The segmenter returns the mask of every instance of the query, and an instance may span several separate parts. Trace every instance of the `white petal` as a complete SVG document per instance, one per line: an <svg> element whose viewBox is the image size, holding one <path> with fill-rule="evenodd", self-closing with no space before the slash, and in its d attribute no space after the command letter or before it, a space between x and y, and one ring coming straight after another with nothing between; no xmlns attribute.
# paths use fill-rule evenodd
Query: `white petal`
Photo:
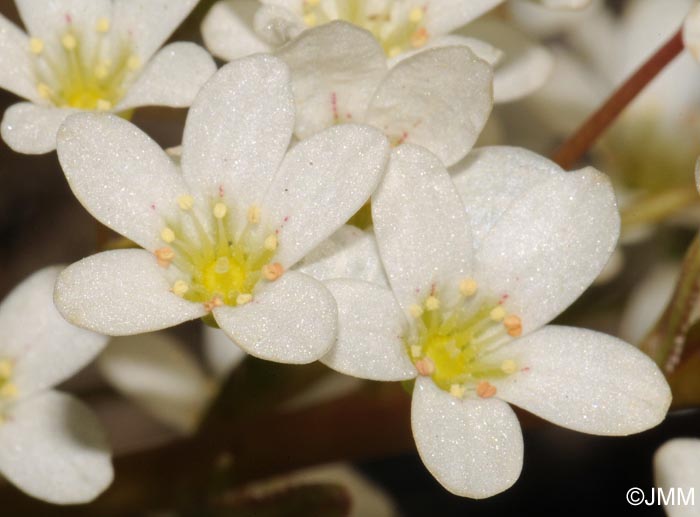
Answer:
<svg viewBox="0 0 700 517"><path fill-rule="evenodd" d="M670 389L662 373L651 359L636 348L616 338L591 330L567 327L547 326L501 348L491 357L495 360L514 360L519 368L517 372L501 380L491 381L497 389L496 396L531 412L558 425L586 433L604 435L626 435L643 431L655 426L663 420L671 401Z"/></svg>
<svg viewBox="0 0 700 517"><path fill-rule="evenodd" d="M452 282L456 283L471 272L472 252L469 225L464 214L464 207L449 176L437 157L426 150L406 143L393 151L387 174L372 201L372 212L379 251L393 290L399 302L405 309L419 299L428 295L432 285L436 284L438 288Z"/></svg>
<svg viewBox="0 0 700 517"><path fill-rule="evenodd" d="M531 151L521 148L502 146L476 148L461 162L451 169L451 176L463 202L471 225L475 249L479 248L482 241L496 223L510 207L532 188L546 181L557 174L563 174L563 170L551 161Z"/></svg>
<svg viewBox="0 0 700 517"><path fill-rule="evenodd" d="M257 55L232 62L219 70L201 91L189 112L183 138L182 171L189 184L209 198L220 195L221 186L225 195L238 210L238 218L247 212L249 205L260 202L263 195L284 156L291 138L294 121L294 109L288 69L282 61L270 55Z"/></svg>
<svg viewBox="0 0 700 517"><path fill-rule="evenodd" d="M606 264L615 247L619 233L619 216L613 191L607 176L591 168L575 172L558 174L547 181L531 188L505 212L482 241L482 245L476 252L475 276L481 285L487 286L493 297L505 300L508 309L522 318L524 334L539 327L551 320L571 304L594 280Z"/></svg>
<svg viewBox="0 0 700 517"><path fill-rule="evenodd" d="M96 21L101 17L109 17L112 7L110 0L16 0L15 2L21 18L30 35L44 39L51 39L60 37L67 28L74 27L81 32L88 32L94 29Z"/></svg>
<svg viewBox="0 0 700 517"><path fill-rule="evenodd" d="M238 366L247 356L246 352L233 342L222 330L211 327L208 325L204 325L203 330L204 335L203 340L203 350L206 361L209 368L217 379L221 380L226 378L230 372Z"/></svg>
<svg viewBox="0 0 700 517"><path fill-rule="evenodd" d="M278 47L297 37L306 27L302 19L299 14L286 8L275 5L264 5L256 11L253 22L256 33L266 42L273 47Z"/></svg>
<svg viewBox="0 0 700 517"><path fill-rule="evenodd" d="M178 42L166 46L155 55L118 105L115 110L119 112L140 106L153 105L175 107L186 107L191 105L204 84L216 71L216 66L211 56L200 46L187 42Z"/></svg>
<svg viewBox="0 0 700 517"><path fill-rule="evenodd" d="M386 286L387 282L377 247L375 237L371 231L364 231L354 226L345 225L305 256L295 269L319 280L326 280L340 278L349 278L357 280L362 280L376 284Z"/></svg>
<svg viewBox="0 0 700 517"><path fill-rule="evenodd" d="M580 9L584 8L590 4L591 0L532 0L538 2L549 8L556 9Z"/></svg>
<svg viewBox="0 0 700 517"><path fill-rule="evenodd" d="M5 298L0 306L0 359L11 360L14 364L12 382L18 387L20 397L25 397L37 391L49 388L68 378L88 364L103 348L107 342L107 337L69 324L58 312L53 301L54 285L62 267L56 266L42 269L29 277L20 284Z"/></svg>
<svg viewBox="0 0 700 517"><path fill-rule="evenodd" d="M49 391L30 398L10 407L7 417L0 426L0 471L4 477L26 493L38 499L57 504L85 503L91 501L111 484L113 477L110 448L101 425L92 411L72 396L53 391Z"/></svg>
<svg viewBox="0 0 700 517"><path fill-rule="evenodd" d="M470 150L487 121L492 105L492 75L490 66L465 47L444 47L421 52L401 62L391 70L376 92L367 113L366 121L384 131L393 142L408 142L424 146L435 154L448 166L458 161Z"/></svg>
<svg viewBox="0 0 700 517"><path fill-rule="evenodd" d="M14 93L24 98L36 101L40 100L36 88L37 84L35 79L29 52L29 40L25 33L9 20L0 14L0 88Z"/></svg>
<svg viewBox="0 0 700 517"><path fill-rule="evenodd" d="M278 51L277 55L285 61L290 68L297 112L295 133L301 140L321 130L342 121L364 121L367 108L378 85L387 72L386 57L378 42L369 32L345 22L332 22L303 32L300 36Z"/></svg>
<svg viewBox="0 0 700 517"><path fill-rule="evenodd" d="M505 403L497 399L458 399L437 387L430 378L419 377L414 388L411 416L413 433L418 451L426 467L446 489L457 495L479 499L497 494L509 488L519 477L523 460L523 441L519 423L512 409Z"/></svg>
<svg viewBox="0 0 700 517"><path fill-rule="evenodd" d="M384 173L390 152L389 144L383 134L371 127L352 124L343 124L325 130L295 145L287 155L264 198L262 205L263 215L272 228L278 229L279 247L276 260L286 267L293 265L335 231L362 207L376 188Z"/></svg>
<svg viewBox="0 0 700 517"><path fill-rule="evenodd" d="M692 10L687 16L684 22L683 29L683 40L686 47L692 53L696 60L700 60L700 4L696 4Z"/></svg>
<svg viewBox="0 0 700 517"><path fill-rule="evenodd" d="M489 43L475 38L456 34L449 34L429 39L427 43L421 48L406 51L388 60L389 65L392 69L396 64L425 50L453 46L463 46L468 48L480 59L487 62L490 65L495 66L503 57L503 52Z"/></svg>
<svg viewBox="0 0 700 517"><path fill-rule="evenodd" d="M154 141L134 125L116 116L88 113L71 116L59 130L58 147L58 157L73 193L94 217L117 232L129 238L145 248L153 250L162 245L160 234L166 219L175 220L179 216L176 198L188 191L176 167L171 160Z"/></svg>
<svg viewBox="0 0 700 517"><path fill-rule="evenodd" d="M200 0L113 0L114 8L114 33L127 34L132 38L136 51L145 63L169 37L188 15Z"/></svg>
<svg viewBox="0 0 700 517"><path fill-rule="evenodd" d="M337 308L332 295L320 282L298 272L288 271L281 278L256 290L253 301L243 306L233 307L221 307L214 309L214 316L221 329L242 348L252 355L263 359L286 363L303 364L315 361L325 354L334 343L337 330Z"/></svg>
<svg viewBox="0 0 700 517"><path fill-rule="evenodd" d="M260 7L260 3L256 0L223 0L214 4L205 17L202 23L201 30L202 36L207 49L222 60L229 61L257 53L271 51L270 46L259 38L254 29L254 14Z"/></svg>
<svg viewBox="0 0 700 517"><path fill-rule="evenodd" d="M406 346L402 338L406 321L403 312L389 289L362 281L343 279L325 281L326 287L331 291L338 305L338 335L336 345L320 361L341 373L372 380L393 381L411 379L416 376L416 371L409 358Z"/></svg>
<svg viewBox="0 0 700 517"><path fill-rule="evenodd" d="M7 109L3 117L1 130L2 138L8 146L17 152L25 154L42 154L50 152L56 149L57 133L59 128L66 118L77 110L36 105L27 102L23 102L14 105Z"/></svg>
<svg viewBox="0 0 700 517"><path fill-rule="evenodd" d="M472 21L503 2L503 0L470 0L466 2L462 0L429 0L427 4L425 24L429 34L434 35L441 35L446 34Z"/></svg>
<svg viewBox="0 0 700 517"><path fill-rule="evenodd" d="M171 292L169 283L154 256L143 250L130 249L110 251L88 257L70 266L62 272L56 284L55 299L56 306L68 321L77 325L109 335L129 335L158 330L204 316L205 311L202 305L183 300Z"/></svg>
<svg viewBox="0 0 700 517"><path fill-rule="evenodd" d="M148 413L157 419L183 433L189 433L195 430L210 403L213 393L213 383L205 374L195 359L180 342L165 333L154 333L113 339L109 346L101 355L98 361L100 371L110 384L139 405Z"/></svg>
<svg viewBox="0 0 700 517"><path fill-rule="evenodd" d="M698 514L694 499L700 490L700 441L696 438L675 438L664 443L655 453L653 462L654 466L654 486L663 489L665 494L672 494L674 490L676 498L673 504L664 505L664 509L668 517L697 517ZM690 493L693 493L693 504L683 504L687 499Z"/></svg>

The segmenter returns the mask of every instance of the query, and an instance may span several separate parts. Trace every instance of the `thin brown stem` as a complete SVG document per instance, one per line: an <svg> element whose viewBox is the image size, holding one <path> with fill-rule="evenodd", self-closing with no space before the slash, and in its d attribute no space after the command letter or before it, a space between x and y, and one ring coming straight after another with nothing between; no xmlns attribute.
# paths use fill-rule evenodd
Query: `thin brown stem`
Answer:
<svg viewBox="0 0 700 517"><path fill-rule="evenodd" d="M648 59L636 72L623 83L595 113L586 120L583 124L569 139L565 141L553 155L553 160L566 170L571 169L591 147L602 134L637 95L683 50L682 29L679 29L671 38Z"/></svg>

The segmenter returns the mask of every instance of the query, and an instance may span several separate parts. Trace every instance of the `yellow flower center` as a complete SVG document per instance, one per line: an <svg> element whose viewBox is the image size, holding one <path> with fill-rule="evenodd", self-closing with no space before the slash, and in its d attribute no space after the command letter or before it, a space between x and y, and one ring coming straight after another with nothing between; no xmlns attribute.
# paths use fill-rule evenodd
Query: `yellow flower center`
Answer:
<svg viewBox="0 0 700 517"><path fill-rule="evenodd" d="M3 403L16 398L18 394L18 390L16 386L12 381L12 379L14 368L14 363L8 359L0 359L0 408ZM2 415L0 413L0 423L2 419Z"/></svg>
<svg viewBox="0 0 700 517"><path fill-rule="evenodd" d="M343 20L363 28L371 32L380 43L385 52L389 57L393 57L405 51L423 47L430 37L424 25L425 7L406 0L388 0L384 2L373 0L304 0L303 7L303 21L309 28L336 20Z"/></svg>
<svg viewBox="0 0 700 517"><path fill-rule="evenodd" d="M263 232L261 228L260 208L252 205L248 211L246 225L242 228L235 228L229 207L222 199L215 200L206 207L204 219L199 216L194 198L188 195L178 197L179 219L169 222L160 232L160 239L164 244L154 252L159 265L168 271L172 281L172 292L190 301L203 303L208 310L223 305L237 306L253 301L253 291L260 280L274 281L285 272L280 263L272 262L278 245L276 232Z"/></svg>
<svg viewBox="0 0 700 517"><path fill-rule="evenodd" d="M460 299L449 308L435 291L421 303L411 306L409 311L415 322L415 331L404 340L409 355L420 375L431 377L437 386L459 398L470 392L486 399L496 394L496 389L487 381L504 377L518 370L518 366L514 360L497 361L489 357L491 353L522 333L522 322L518 316L507 313L502 304L487 299L479 295L477 283L472 279L465 279L459 284Z"/></svg>
<svg viewBox="0 0 700 517"><path fill-rule="evenodd" d="M71 107L80 109L105 111L110 110L122 99L128 86L142 66L140 59L132 52L131 45L125 41L119 41L110 34L111 24L107 18L102 18L97 21L92 34L83 34L74 27L70 27L51 45L46 45L43 39L30 38L29 49L34 58L34 69L37 91L41 97L59 107ZM91 44L85 45L89 38Z"/></svg>

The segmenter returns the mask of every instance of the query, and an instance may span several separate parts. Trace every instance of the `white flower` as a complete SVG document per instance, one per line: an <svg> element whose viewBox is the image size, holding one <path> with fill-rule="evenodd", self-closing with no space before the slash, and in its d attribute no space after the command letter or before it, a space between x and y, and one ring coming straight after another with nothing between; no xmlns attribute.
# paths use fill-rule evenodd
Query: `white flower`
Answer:
<svg viewBox="0 0 700 517"><path fill-rule="evenodd" d="M427 50L408 57L389 70L383 51L374 37L366 31L344 22L334 22L305 32L276 53L290 66L297 113L295 133L301 140L338 123L357 122L370 124L382 130L394 145L408 142L422 145L434 152L448 165L455 163L469 151L488 119L492 104L492 73L489 65L476 57L467 47L449 47Z"/></svg>
<svg viewBox="0 0 700 517"><path fill-rule="evenodd" d="M105 111L123 113L143 105L189 106L202 85L217 70L214 62L205 50L195 44L183 42L171 44L157 52L159 48L199 1L191 0L15 0L28 34L24 33L0 14L0 88L10 91L30 101L16 104L7 110L2 121L2 138L15 151L30 154L39 154L55 150L57 129L68 115L79 110Z"/></svg>
<svg viewBox="0 0 700 517"><path fill-rule="evenodd" d="M290 268L338 228L361 207L378 184L390 153L387 139L371 127L348 124L331 128L288 149L294 122L294 110L287 66L275 57L260 55L230 63L219 71L201 91L189 113L183 139L181 174L168 156L140 130L115 116L91 114L72 115L59 132L58 155L73 192L96 218L146 249L103 252L70 266L59 278L56 290L56 305L70 322L111 335L135 334L160 329L200 317L211 317L241 347L256 357L294 363L312 362L325 353L335 340L337 315L334 300L321 283Z"/></svg>
<svg viewBox="0 0 700 517"><path fill-rule="evenodd" d="M519 424L508 402L562 426L592 434L621 435L642 431L661 422L670 403L670 390L657 366L637 349L613 337L588 330L545 325L571 304L596 277L614 248L620 225L613 193L607 178L591 168L567 174L544 158L518 148L486 148L474 151L452 180L436 157L417 146L405 145L394 150L387 175L373 199L373 215L378 246L392 290L351 278L325 281L336 298L339 312L338 343L322 361L343 373L379 380L417 379L413 395L412 426L418 450L428 469L447 489L459 495L481 498L506 490L517 478L522 466L523 444Z"/></svg>
<svg viewBox="0 0 700 517"><path fill-rule="evenodd" d="M681 491L686 498L692 489L697 499L700 490L700 440L696 438L676 438L668 441L657 450L654 456L654 477L656 486L664 490L664 494L669 494L672 489L676 491L675 504L664 505L664 509L668 517L696 517L698 513L697 502L693 504L682 504L677 497Z"/></svg>
<svg viewBox="0 0 700 517"><path fill-rule="evenodd" d="M82 503L92 500L111 483L113 476L109 445L99 422L91 410L72 396L56 391L51 388L67 379L93 359L106 344L106 337L72 326L63 319L53 305L52 292L60 268L50 267L33 274L10 293L0 306L0 472L6 479L31 496L53 503L62 504Z"/></svg>

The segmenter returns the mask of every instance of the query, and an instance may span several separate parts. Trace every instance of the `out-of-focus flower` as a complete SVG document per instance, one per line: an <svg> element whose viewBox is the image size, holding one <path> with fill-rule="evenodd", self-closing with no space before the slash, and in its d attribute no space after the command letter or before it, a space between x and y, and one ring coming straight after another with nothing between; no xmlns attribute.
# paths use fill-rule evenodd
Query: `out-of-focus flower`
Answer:
<svg viewBox="0 0 700 517"><path fill-rule="evenodd" d="M488 119L492 103L492 73L489 65L477 57L467 47L443 47L420 52L403 60L389 70L383 51L374 37L366 31L344 22L334 22L306 31L276 53L290 66L297 112L295 135L302 140L328 127L345 122L367 123L381 129L395 146L405 142L423 145L441 158L449 166L458 161L469 151Z"/></svg>
<svg viewBox="0 0 700 517"><path fill-rule="evenodd" d="M140 106L151 105L185 107L191 104L202 85L217 70L213 60L203 48L191 43L174 43L158 51L163 43L190 12L199 0L61 0L48 2L44 0L15 0L28 35L0 14L0 87L28 100L10 107L5 113L2 123L2 138L14 150L28 154L40 154L55 150L57 129L69 114L80 110L107 111L122 114Z"/></svg>
<svg viewBox="0 0 700 517"><path fill-rule="evenodd" d="M384 135L372 127L349 124L330 128L296 145L287 153L294 123L294 109L287 65L272 56L260 55L233 62L220 70L202 90L189 113L184 134L180 174L171 159L139 129L117 117L95 114L73 115L59 131L58 155L74 194L98 220L145 248L104 252L70 266L60 277L56 289L56 305L70 322L111 335L126 335L156 330L201 317L211 317L245 351L260 358L291 363L308 363L322 356L335 341L337 315L334 299L321 283L290 268L336 230L367 201L383 174L390 148Z"/></svg>
<svg viewBox="0 0 700 517"><path fill-rule="evenodd" d="M350 279L326 280L339 305L338 342L323 361L341 372L375 380L416 379L412 410L412 427L418 450L428 469L450 492L480 499L507 489L517 478L522 466L523 444L519 424L508 402L562 426L593 434L624 435L648 429L662 421L670 403L670 389L656 365L636 348L610 336L583 329L546 325L587 288L608 260L618 236L619 222L612 188L605 176L591 168L568 174L544 158L517 148L483 148L472 153L452 179L436 157L417 146L405 145L394 150L387 174L372 202L378 248L392 289Z"/></svg>
<svg viewBox="0 0 700 517"><path fill-rule="evenodd" d="M18 286L0 305L0 327L2 334L0 341L0 472L6 479L31 496L53 503L62 504L83 503L92 500L111 483L113 476L110 448L100 423L90 409L72 396L56 391L51 388L70 377L93 359L106 344L106 337L71 325L65 321L54 307L52 293L60 267L49 267L35 273Z"/></svg>
<svg viewBox="0 0 700 517"><path fill-rule="evenodd" d="M698 513L696 504L690 504L690 499L681 501L678 497L689 498L691 493L697 495L700 490L700 440L696 438L675 438L662 445L656 452L654 456L654 475L655 483L658 488L663 489L665 494L675 491L673 504L664 504L664 509L668 517L696 517Z"/></svg>

